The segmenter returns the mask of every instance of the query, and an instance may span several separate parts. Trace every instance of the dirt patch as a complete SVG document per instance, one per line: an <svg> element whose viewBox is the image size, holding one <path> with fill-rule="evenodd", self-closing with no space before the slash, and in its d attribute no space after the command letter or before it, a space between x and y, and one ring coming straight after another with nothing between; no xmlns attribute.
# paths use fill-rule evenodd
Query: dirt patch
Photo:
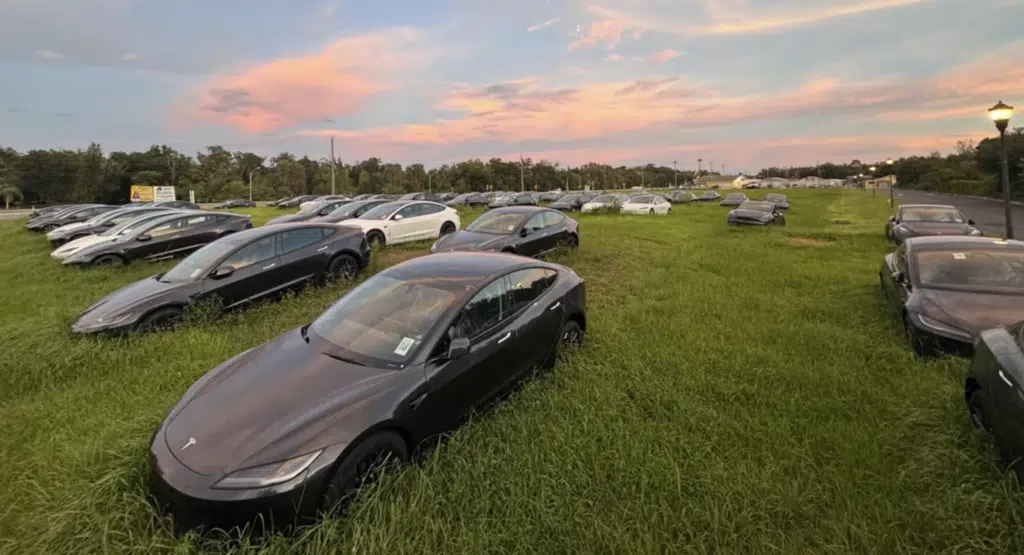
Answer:
<svg viewBox="0 0 1024 555"><path fill-rule="evenodd" d="M788 241L792 246L807 247L823 247L828 246L829 242L824 240L807 237L793 237Z"/></svg>

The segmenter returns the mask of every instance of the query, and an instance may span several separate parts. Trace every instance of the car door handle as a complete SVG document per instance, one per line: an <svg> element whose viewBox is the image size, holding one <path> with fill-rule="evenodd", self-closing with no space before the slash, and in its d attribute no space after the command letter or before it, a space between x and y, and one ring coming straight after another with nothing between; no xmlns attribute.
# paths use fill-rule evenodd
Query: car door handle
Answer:
<svg viewBox="0 0 1024 555"><path fill-rule="evenodd" d="M560 307L560 302L561 301L557 302L549 308L549 311L554 310Z"/></svg>
<svg viewBox="0 0 1024 555"><path fill-rule="evenodd" d="M276 263L272 263L262 268L263 270L267 270L272 268L276 266Z"/></svg>
<svg viewBox="0 0 1024 555"><path fill-rule="evenodd" d="M328 249L330 247L326 246L324 246L317 250L317 252L322 252Z"/></svg>
<svg viewBox="0 0 1024 555"><path fill-rule="evenodd" d="M1001 369L998 373L999 377L1009 386L1013 387L1013 382L1010 381L1003 372Z"/></svg>
<svg viewBox="0 0 1024 555"><path fill-rule="evenodd" d="M500 344L504 342L510 338L511 334L511 332L507 332L505 336L498 340L497 343Z"/></svg>

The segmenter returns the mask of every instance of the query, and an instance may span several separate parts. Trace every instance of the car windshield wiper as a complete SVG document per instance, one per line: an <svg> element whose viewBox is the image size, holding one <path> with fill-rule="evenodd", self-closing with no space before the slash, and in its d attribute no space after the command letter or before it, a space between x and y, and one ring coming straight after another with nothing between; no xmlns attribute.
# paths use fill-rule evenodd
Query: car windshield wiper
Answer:
<svg viewBox="0 0 1024 555"><path fill-rule="evenodd" d="M331 353L322 353L328 356L339 361L356 365L361 366L366 366L365 364L350 358L344 357Z"/></svg>

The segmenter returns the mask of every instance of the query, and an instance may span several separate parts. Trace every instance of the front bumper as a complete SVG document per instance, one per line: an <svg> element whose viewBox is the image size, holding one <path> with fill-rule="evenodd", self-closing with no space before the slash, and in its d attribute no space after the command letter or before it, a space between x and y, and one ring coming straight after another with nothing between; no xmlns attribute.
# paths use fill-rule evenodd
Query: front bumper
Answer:
<svg viewBox="0 0 1024 555"><path fill-rule="evenodd" d="M966 338L956 338L942 334L917 322L914 317L911 324L914 328L914 332L917 340L921 341L925 346L938 353L954 356L972 358L974 351L974 340Z"/></svg>

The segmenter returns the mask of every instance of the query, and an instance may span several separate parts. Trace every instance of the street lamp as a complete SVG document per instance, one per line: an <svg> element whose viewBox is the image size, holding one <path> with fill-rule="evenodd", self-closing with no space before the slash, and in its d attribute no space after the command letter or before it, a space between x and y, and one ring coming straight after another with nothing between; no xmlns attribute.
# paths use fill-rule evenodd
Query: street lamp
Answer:
<svg viewBox="0 0 1024 555"><path fill-rule="evenodd" d="M1001 101L988 110L991 118L994 122L1000 134L1000 151L1002 182L1004 196L1005 212L1006 239L1013 239L1013 229L1011 196L1005 138L1005 133L1008 127L1009 122L1013 115L1013 107L1005 104Z"/></svg>
<svg viewBox="0 0 1024 555"><path fill-rule="evenodd" d="M893 159L889 158L886 162L889 169L889 185L890 183L889 192L889 204L891 208L894 204L894 190L895 178L892 167L894 163Z"/></svg>

